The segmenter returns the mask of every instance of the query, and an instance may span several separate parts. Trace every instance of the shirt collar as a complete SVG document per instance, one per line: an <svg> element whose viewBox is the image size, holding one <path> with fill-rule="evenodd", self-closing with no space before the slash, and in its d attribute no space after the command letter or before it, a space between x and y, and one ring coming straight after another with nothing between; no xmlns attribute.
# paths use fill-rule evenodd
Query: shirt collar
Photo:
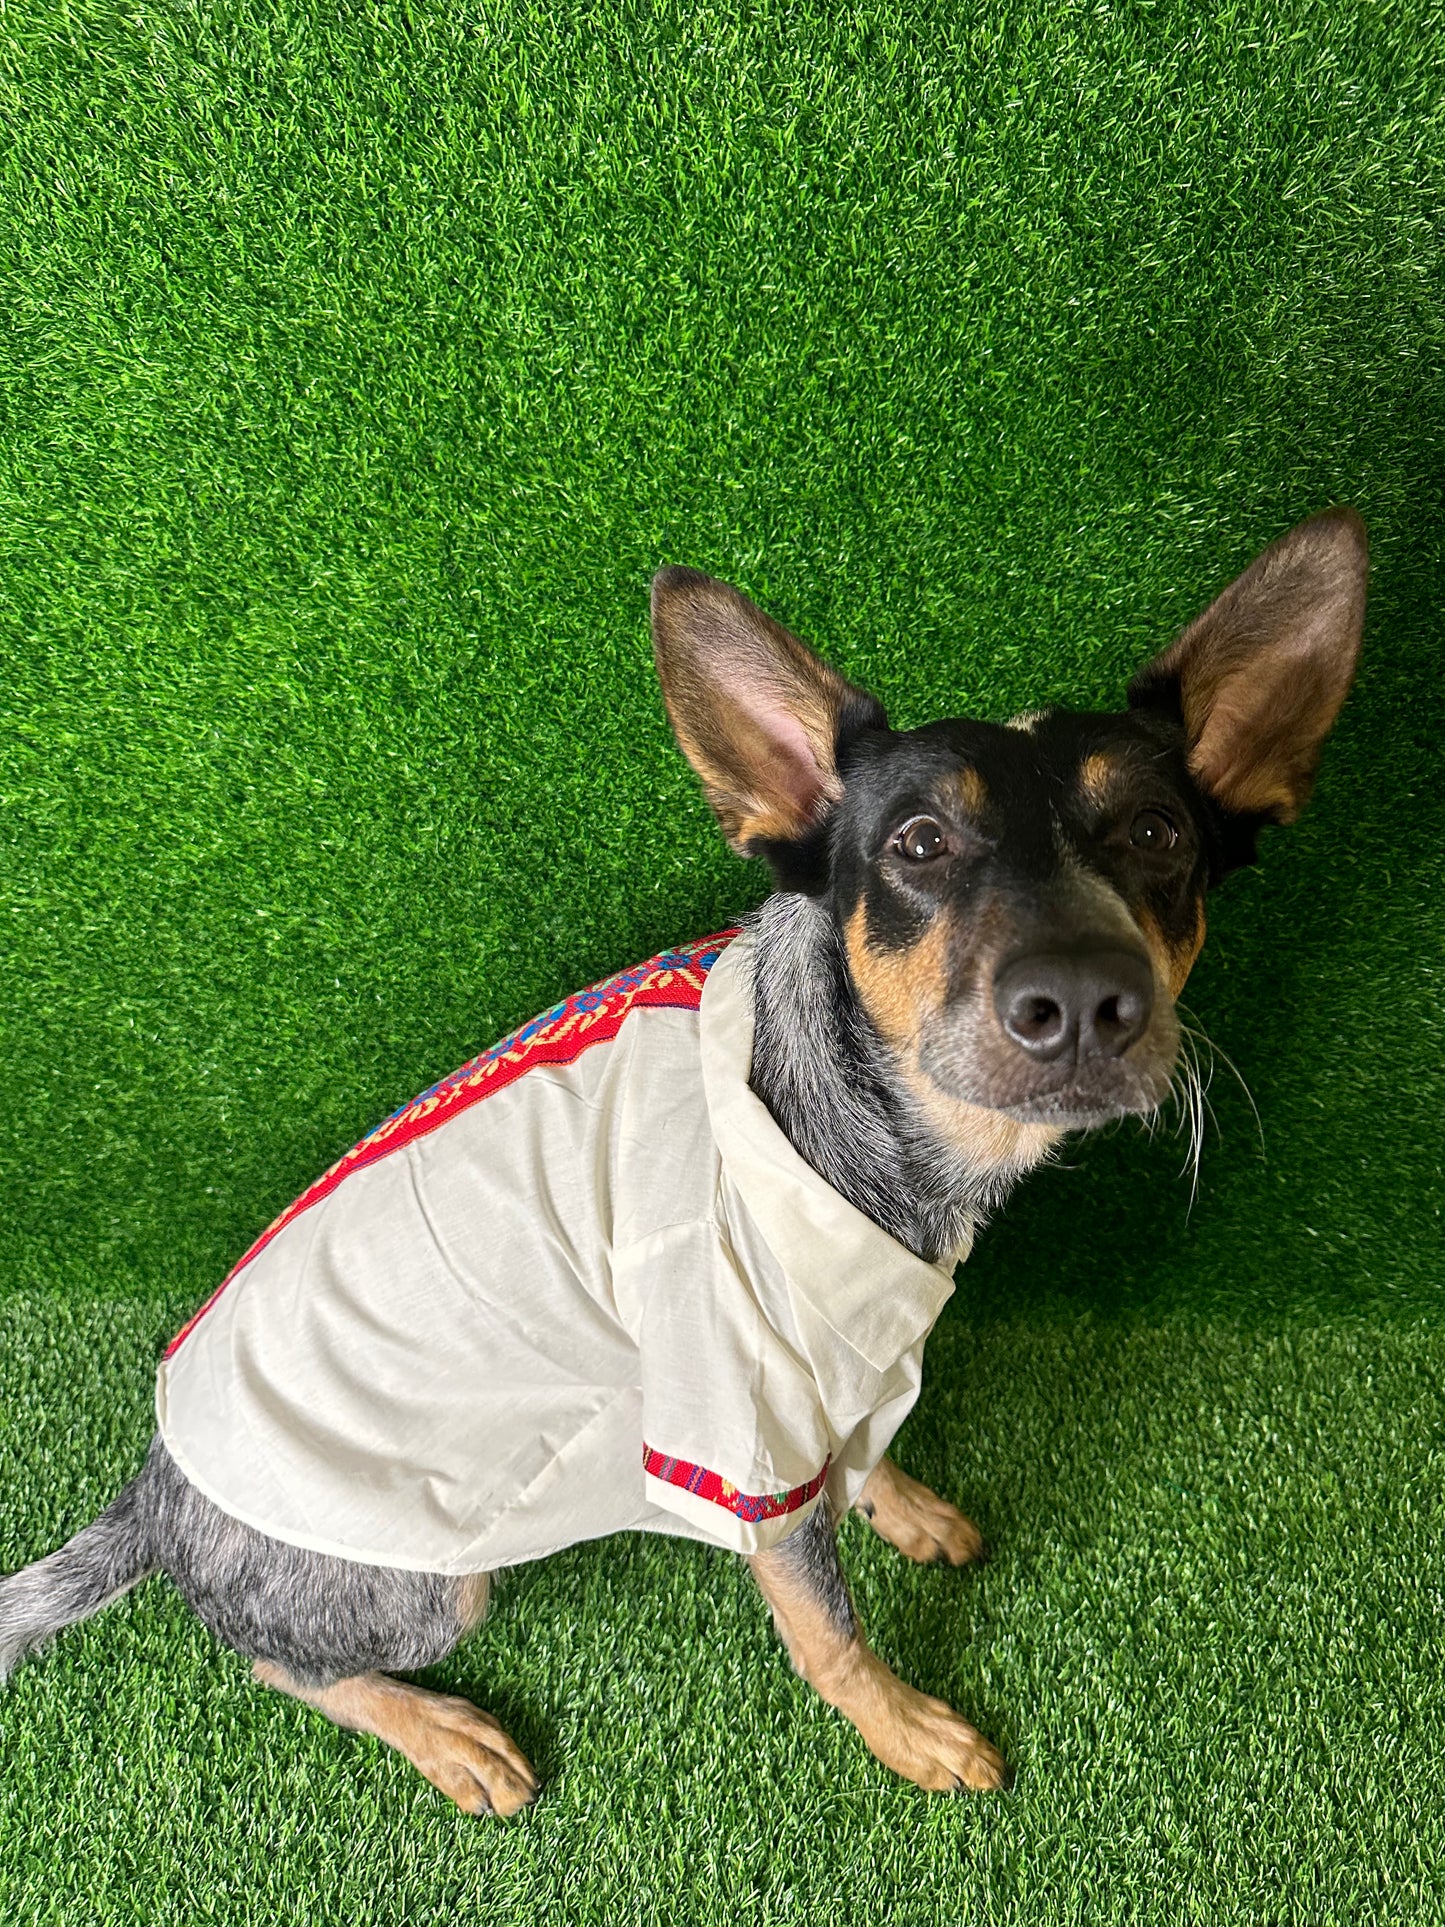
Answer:
<svg viewBox="0 0 1445 1927"><path fill-rule="evenodd" d="M798 1153L749 1086L754 1032L752 931L745 931L731 942L709 972L700 1007L702 1069L710 1122L723 1165L793 1290L801 1295L844 1341L879 1371L887 1371L927 1334L953 1290L954 1257L936 1264L920 1259L840 1195Z"/></svg>

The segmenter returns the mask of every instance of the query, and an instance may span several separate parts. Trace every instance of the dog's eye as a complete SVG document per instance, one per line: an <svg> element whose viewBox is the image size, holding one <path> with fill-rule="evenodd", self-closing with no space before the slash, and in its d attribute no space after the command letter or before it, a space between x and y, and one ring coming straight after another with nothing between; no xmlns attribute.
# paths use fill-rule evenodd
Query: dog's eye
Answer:
<svg viewBox="0 0 1445 1927"><path fill-rule="evenodd" d="M903 856L914 862L925 862L941 854L945 847L946 839L941 825L932 818L921 816L909 821L899 832L895 840L896 847Z"/></svg>
<svg viewBox="0 0 1445 1927"><path fill-rule="evenodd" d="M1168 851L1178 842L1178 832L1167 816L1156 810L1143 810L1135 817L1130 830L1130 841L1135 847L1154 852Z"/></svg>

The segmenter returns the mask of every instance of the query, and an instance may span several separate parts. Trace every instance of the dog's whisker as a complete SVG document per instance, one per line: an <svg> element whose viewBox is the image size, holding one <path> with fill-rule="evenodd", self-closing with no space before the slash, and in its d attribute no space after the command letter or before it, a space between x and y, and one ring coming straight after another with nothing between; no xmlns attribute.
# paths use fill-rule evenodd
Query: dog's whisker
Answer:
<svg viewBox="0 0 1445 1927"><path fill-rule="evenodd" d="M1197 1044L1199 1040L1191 1035L1189 1045L1194 1064L1197 1101L1201 1109L1201 1129L1204 1111L1214 1125L1217 1133L1222 1135L1217 1116L1208 1096L1212 1084L1216 1066L1215 1054L1207 1037L1202 1040L1210 1052L1207 1073L1201 1074Z"/></svg>
<svg viewBox="0 0 1445 1927"><path fill-rule="evenodd" d="M1185 1158L1178 1174L1182 1177L1187 1170L1191 1175L1189 1211L1197 1198L1201 1173L1205 1111L1213 1119L1214 1113L1207 1101L1207 1086L1201 1077L1197 1050L1193 1039L1181 1026L1180 1055L1170 1085L1170 1095L1178 1105L1178 1120L1175 1127L1176 1136L1187 1129L1188 1139Z"/></svg>
<svg viewBox="0 0 1445 1927"><path fill-rule="evenodd" d="M1212 1063L1222 1062L1238 1083L1249 1105L1256 1127L1262 1158L1267 1161L1267 1153L1261 1115L1252 1093L1242 1073L1230 1055L1213 1039L1209 1036L1195 1013L1182 1003L1176 1003L1176 1010L1181 1013L1181 1034L1189 1037L1194 1044L1201 1044L1209 1051Z"/></svg>

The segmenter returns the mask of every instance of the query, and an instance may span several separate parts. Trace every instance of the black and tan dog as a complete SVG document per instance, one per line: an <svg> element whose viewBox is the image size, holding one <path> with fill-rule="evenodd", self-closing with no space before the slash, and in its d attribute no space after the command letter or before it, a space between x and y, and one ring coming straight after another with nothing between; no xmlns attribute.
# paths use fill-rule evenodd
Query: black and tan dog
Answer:
<svg viewBox="0 0 1445 1927"><path fill-rule="evenodd" d="M1155 1109L1171 1090L1181 1033L1174 1003L1204 940L1206 891L1253 855L1258 829L1296 817L1355 669L1365 603L1366 539L1359 517L1340 508L1310 518L1277 541L1132 683L1126 711L1088 715L1048 709L1004 725L957 719L894 733L881 708L735 591L689 569L664 569L653 586L655 652L670 719L733 848L768 859L778 887L752 922L754 1022L751 1088L813 1172L913 1255L946 1263L1014 1184L1068 1132ZM252 1659L259 1678L398 1748L465 1809L511 1813L536 1795L532 1769L498 1724L472 1706L388 1676L440 1661L483 1616L488 1577L374 1567L269 1537L219 1508L189 1482L158 1438L142 1471L103 1515L60 1550L0 1584L0 1669L159 1568L221 1639ZM996 1751L950 1708L905 1686L866 1645L837 1559L832 1516L824 1503L750 1562L795 1665L891 1768L930 1789L999 1787L1008 1775ZM883 1457L856 1502L877 1531L910 1558L964 1565L983 1551L974 1525Z"/></svg>

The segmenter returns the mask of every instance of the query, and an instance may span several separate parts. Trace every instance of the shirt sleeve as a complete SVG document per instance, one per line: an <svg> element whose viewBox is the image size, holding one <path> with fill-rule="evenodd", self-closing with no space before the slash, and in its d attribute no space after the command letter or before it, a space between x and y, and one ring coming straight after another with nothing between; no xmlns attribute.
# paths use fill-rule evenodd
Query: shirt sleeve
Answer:
<svg viewBox="0 0 1445 1927"><path fill-rule="evenodd" d="M637 1334L641 1367L642 1465L647 1502L684 1520L690 1531L743 1555L761 1551L789 1536L822 1500L834 1449L818 1387L794 1332L783 1280L743 1268L718 1225L689 1225L658 1234L635 1256L640 1314Z"/></svg>

